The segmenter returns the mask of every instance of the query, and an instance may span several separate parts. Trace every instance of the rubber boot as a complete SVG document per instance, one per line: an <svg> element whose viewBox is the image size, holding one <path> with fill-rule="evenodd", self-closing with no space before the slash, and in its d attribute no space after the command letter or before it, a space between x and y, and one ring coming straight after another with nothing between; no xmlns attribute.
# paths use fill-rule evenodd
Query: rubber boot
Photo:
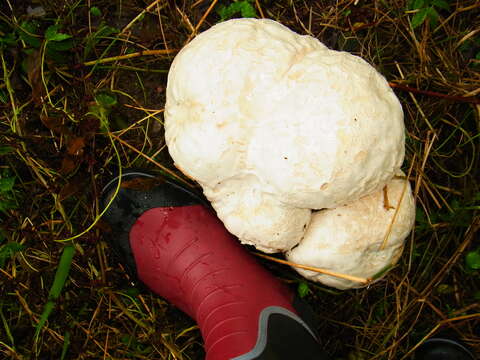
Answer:
<svg viewBox="0 0 480 360"><path fill-rule="evenodd" d="M475 360L474 355L463 345L459 342L455 340L447 338L432 338L427 340L419 347L415 353L414 360Z"/></svg>
<svg viewBox="0 0 480 360"><path fill-rule="evenodd" d="M112 229L108 239L128 269L152 291L181 309L198 323L203 339L207 360L290 360L294 359L317 360L327 359L320 346L316 334L290 290L261 266L256 261L225 228L201 196L178 184L138 171L129 171L121 176L121 187L104 217ZM118 177L104 187L102 203L104 207L113 195L118 181Z"/></svg>

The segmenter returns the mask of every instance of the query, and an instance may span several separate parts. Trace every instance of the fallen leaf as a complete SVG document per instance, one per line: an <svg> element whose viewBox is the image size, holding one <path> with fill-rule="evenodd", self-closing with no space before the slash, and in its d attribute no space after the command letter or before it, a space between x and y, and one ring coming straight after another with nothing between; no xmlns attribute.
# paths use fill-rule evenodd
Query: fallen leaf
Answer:
<svg viewBox="0 0 480 360"><path fill-rule="evenodd" d="M65 155L65 156L62 161L62 165L60 171L61 173L65 175L71 173L76 167L78 162L74 161L73 157L69 155Z"/></svg>
<svg viewBox="0 0 480 360"><path fill-rule="evenodd" d="M164 182L164 180L160 178L137 178L130 180L122 181L121 186L123 188L131 189L136 190L140 190L147 191Z"/></svg>
<svg viewBox="0 0 480 360"><path fill-rule="evenodd" d="M112 229L109 223L108 223L102 219L101 219L96 223L95 228L99 229L101 232L110 233L112 232Z"/></svg>
<svg viewBox="0 0 480 360"><path fill-rule="evenodd" d="M98 130L100 125L99 119L95 117L92 116L88 116L81 120L79 124L79 131L80 135L84 137L87 140L93 137Z"/></svg>
<svg viewBox="0 0 480 360"><path fill-rule="evenodd" d="M30 85L32 89L32 98L34 103L38 105L42 105L42 98L45 93L45 90L41 78L41 63L40 61L41 57L39 51L35 50L30 53L25 60L25 68L27 73L27 77Z"/></svg>
<svg viewBox="0 0 480 360"><path fill-rule="evenodd" d="M64 118L63 114L61 114L57 112L51 112L47 113L43 111L42 111L40 115L40 119L43 125L57 134L63 135L67 135L71 133L70 132L63 122Z"/></svg>
<svg viewBox="0 0 480 360"><path fill-rule="evenodd" d="M60 201L62 201L82 191L85 187L88 179L83 175L85 174L78 174L70 179L61 189L58 195Z"/></svg>
<svg viewBox="0 0 480 360"><path fill-rule="evenodd" d="M82 155L83 151L83 149L85 146L85 139L82 137L73 137L68 143L67 149L67 153L70 155L78 156Z"/></svg>

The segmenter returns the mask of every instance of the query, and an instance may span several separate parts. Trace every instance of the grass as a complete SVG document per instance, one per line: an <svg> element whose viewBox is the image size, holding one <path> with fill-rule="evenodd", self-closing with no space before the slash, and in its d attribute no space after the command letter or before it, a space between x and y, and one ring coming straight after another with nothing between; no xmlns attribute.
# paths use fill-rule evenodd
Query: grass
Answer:
<svg viewBox="0 0 480 360"><path fill-rule="evenodd" d="M203 356L199 330L189 318L162 299L142 291L129 280L103 241L98 201L99 191L119 167L145 167L170 176L183 177L172 165L163 138L162 116L168 68L176 52L195 35L219 21L229 11L241 15L242 7L256 14L277 20L300 33L313 35L334 49L351 51L373 64L386 76L403 104L407 131L405 171L412 169L410 177L417 201L417 223L399 263L383 280L364 289L342 292L305 281L287 267L262 258L262 263L300 293L311 304L319 320L318 330L328 352L336 359L406 359L423 340L437 333L450 333L480 352L480 283L478 230L480 226L479 148L480 132L480 36L478 25L480 6L476 1L451 1L447 9L442 1L405 2L327 1L244 1L232 7L232 1L155 1L127 0L90 2L85 0L56 2L47 0L31 5L30 16L25 3L6 0L0 11L0 56L3 80L0 91L0 359L198 359Z"/></svg>

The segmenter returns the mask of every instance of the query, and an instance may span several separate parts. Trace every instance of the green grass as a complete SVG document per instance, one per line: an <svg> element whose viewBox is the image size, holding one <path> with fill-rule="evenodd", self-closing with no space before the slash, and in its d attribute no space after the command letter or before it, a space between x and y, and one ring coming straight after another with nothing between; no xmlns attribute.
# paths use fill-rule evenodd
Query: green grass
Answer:
<svg viewBox="0 0 480 360"><path fill-rule="evenodd" d="M448 10L442 1L349 2L261 1L209 1L132 1L90 2L82 0L66 2L42 1L41 17L28 16L24 3L8 0L0 11L0 57L2 70L0 92L0 359L200 359L203 355L201 335L192 320L159 297L137 289L119 265L104 242L105 225L100 221L99 194L102 187L120 167L140 167L182 178L167 153L163 136L163 112L167 74L175 53L195 35L223 19L238 16L262 16L278 20L296 32L313 35L336 50L348 50L375 65L393 86L404 107L407 142L404 170L413 169L410 176L417 202L417 221L400 262L380 281L364 289L343 292L306 281L286 266L262 259L262 263L310 303L319 321L318 330L333 358L405 359L421 341L437 333L450 332L480 352L480 280L478 232L480 225L479 147L480 143L478 77L480 42L475 26L480 16L480 8L475 1L449 2Z"/></svg>

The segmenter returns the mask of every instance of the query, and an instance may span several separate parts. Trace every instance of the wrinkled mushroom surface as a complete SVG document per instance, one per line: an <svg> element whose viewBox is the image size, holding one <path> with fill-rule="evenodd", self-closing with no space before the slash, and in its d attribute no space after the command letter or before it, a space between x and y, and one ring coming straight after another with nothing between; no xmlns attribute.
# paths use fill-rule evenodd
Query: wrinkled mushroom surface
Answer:
<svg viewBox="0 0 480 360"><path fill-rule="evenodd" d="M303 239L297 246L287 253L287 259L295 263L315 267L364 278L370 278L395 264L402 253L405 239L411 230L414 222L415 214L415 207L413 195L408 181L402 178L394 178L385 189L364 197L348 205L316 212L312 214L312 219ZM303 277L340 289L362 287L363 284L352 281L301 269L296 269Z"/></svg>
<svg viewBox="0 0 480 360"><path fill-rule="evenodd" d="M251 244L266 252L288 251L301 240L309 223L312 209L334 208L355 201L384 187L401 165L404 157L404 125L401 105L383 77L365 61L348 53L330 50L313 37L298 35L274 20L234 19L214 26L198 36L182 49L176 57L169 72L165 113L166 143L176 165L188 176L198 181L226 227L243 242Z"/></svg>

